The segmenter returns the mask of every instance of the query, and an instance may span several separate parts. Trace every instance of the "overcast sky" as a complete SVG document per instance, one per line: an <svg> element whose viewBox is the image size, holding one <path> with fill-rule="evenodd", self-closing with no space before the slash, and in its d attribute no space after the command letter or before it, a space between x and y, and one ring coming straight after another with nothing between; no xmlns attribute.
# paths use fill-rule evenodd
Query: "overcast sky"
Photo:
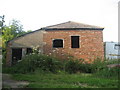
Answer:
<svg viewBox="0 0 120 90"><path fill-rule="evenodd" d="M21 22L21 23L26 31L29 30L33 30L33 31L46 26L57 24L69 21L71 21L88 24L93 25L100 26L105 28L103 32L103 40L106 41L118 41L118 1L120 1L120 0L0 0L0 15L5 15L5 20L7 25L8 24L10 20L14 19L22 21Z"/></svg>

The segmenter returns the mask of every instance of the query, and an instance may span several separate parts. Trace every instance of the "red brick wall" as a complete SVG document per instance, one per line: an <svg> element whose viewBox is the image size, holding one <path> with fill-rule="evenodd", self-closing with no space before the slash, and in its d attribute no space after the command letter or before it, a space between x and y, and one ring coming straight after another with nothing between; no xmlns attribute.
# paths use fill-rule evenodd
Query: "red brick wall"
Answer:
<svg viewBox="0 0 120 90"><path fill-rule="evenodd" d="M93 60L97 57L99 57L103 58L104 56L103 41L103 35L102 31L98 30L78 30L76 31L72 30L66 31L68 30L64 31L66 30L62 31L46 31L48 32L44 34L43 41L47 43L46 44L44 47L44 53L50 55L56 56L62 58L66 57L66 55L71 55L75 57L76 58L82 58L86 60L86 61ZM75 36L73 35L79 35L80 37L80 48L71 48L71 36ZM57 48L57 51L56 48L52 48L52 40L55 39L64 39L64 48Z"/></svg>

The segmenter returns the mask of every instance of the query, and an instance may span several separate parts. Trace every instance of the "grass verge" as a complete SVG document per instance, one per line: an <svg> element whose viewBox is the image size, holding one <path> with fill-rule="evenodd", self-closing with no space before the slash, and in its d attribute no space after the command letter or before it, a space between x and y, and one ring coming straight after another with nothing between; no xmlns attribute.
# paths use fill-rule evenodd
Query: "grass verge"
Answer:
<svg viewBox="0 0 120 90"><path fill-rule="evenodd" d="M93 77L93 75L91 74L57 74L45 73L47 74L43 73L45 74L37 73L34 73L30 74L13 74L13 79L23 81L28 81L30 84L26 87L29 88L117 88L118 86L118 80L110 79L103 78Z"/></svg>

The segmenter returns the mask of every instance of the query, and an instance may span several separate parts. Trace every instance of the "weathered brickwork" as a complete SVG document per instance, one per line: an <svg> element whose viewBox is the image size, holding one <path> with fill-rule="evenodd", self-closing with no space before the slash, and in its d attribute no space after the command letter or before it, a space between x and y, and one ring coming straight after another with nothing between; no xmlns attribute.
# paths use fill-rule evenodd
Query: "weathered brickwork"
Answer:
<svg viewBox="0 0 120 90"><path fill-rule="evenodd" d="M102 31L98 30L71 30L67 31L67 30L60 31L54 30L56 31L46 31L48 32L44 34L43 41L47 43L46 44L44 47L44 53L50 55L51 55L51 54L61 58L66 57L68 55L74 56L76 58L82 58L89 62L89 60L93 60L98 57L99 57L103 58L104 56L103 41L103 35ZM80 36L79 40L80 48L71 48L71 36ZM53 48L52 43L53 45L53 39L63 39L64 43L64 47L62 48Z"/></svg>
<svg viewBox="0 0 120 90"><path fill-rule="evenodd" d="M85 24L78 23L69 21L69 22L59 24L39 29L41 30L34 31L30 33L23 35L8 42L7 50L6 63L8 66L12 65L13 59L12 61L12 57L14 60L14 54L12 55L13 52L11 51L14 51L14 48L17 48L17 52L19 47L21 51L19 54L23 57L25 56L28 48L31 48L39 46L39 51L41 51L41 53L58 57L58 58L65 59L69 57L69 56L73 56L74 58L78 58L78 59L82 58L86 60L87 62L91 62L91 60L93 60L98 57L103 58L104 58L104 53L103 36L103 29L105 29L100 27L94 26L93 26ZM71 48L71 36L79 36L79 43L80 47L78 48ZM63 48L53 48L53 40L56 39L63 39Z"/></svg>

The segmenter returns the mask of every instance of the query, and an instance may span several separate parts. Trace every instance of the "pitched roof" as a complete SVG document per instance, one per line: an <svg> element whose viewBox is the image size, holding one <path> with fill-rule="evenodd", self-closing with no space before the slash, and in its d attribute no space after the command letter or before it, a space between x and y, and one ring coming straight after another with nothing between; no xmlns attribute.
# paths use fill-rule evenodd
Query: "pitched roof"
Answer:
<svg viewBox="0 0 120 90"><path fill-rule="evenodd" d="M81 23L73 22L74 21L69 21L67 22L58 24L50 26L44 27L40 29L30 32L24 34L17 37L13 39L8 41L7 43L18 38L32 33L42 30L103 30L104 28L97 26L90 25Z"/></svg>
<svg viewBox="0 0 120 90"><path fill-rule="evenodd" d="M50 26L44 27L42 29L50 30L54 30L59 29L60 30L65 29L69 29L67 30L72 29L77 29L75 30L80 29L84 29L97 30L103 30L104 28L97 26L91 25L80 23L75 22L71 21L69 21L67 22L58 24Z"/></svg>

